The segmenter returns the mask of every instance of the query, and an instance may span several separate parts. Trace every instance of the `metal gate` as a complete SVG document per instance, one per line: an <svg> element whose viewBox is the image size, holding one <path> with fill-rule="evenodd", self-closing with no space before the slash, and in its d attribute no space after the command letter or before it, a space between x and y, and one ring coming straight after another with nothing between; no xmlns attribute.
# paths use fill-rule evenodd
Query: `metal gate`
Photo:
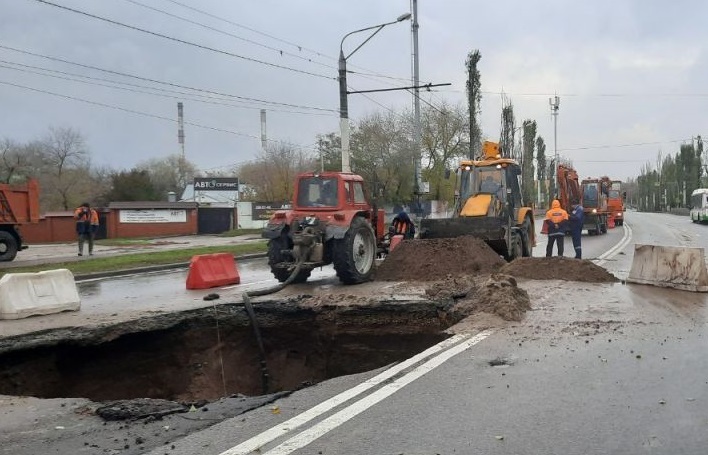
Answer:
<svg viewBox="0 0 708 455"><path fill-rule="evenodd" d="M220 234L233 228L233 219L234 209L230 208L198 208L198 234Z"/></svg>

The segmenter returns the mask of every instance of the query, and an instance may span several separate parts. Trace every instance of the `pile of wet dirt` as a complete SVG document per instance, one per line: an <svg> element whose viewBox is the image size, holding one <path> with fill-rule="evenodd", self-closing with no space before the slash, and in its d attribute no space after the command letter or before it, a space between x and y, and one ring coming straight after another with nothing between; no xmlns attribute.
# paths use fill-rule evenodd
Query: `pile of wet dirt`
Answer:
<svg viewBox="0 0 708 455"><path fill-rule="evenodd" d="M482 240L471 236L454 238L438 239L422 239L406 240L400 243L386 258L376 271L375 279L381 281L433 281L455 276L496 273L506 262Z"/></svg>
<svg viewBox="0 0 708 455"><path fill-rule="evenodd" d="M475 292L456 302L454 310L466 315L477 313L485 313L494 314L507 321L521 321L527 311L531 309L531 302L528 293L523 289L518 287L515 277L500 273L491 275Z"/></svg>
<svg viewBox="0 0 708 455"><path fill-rule="evenodd" d="M466 296L476 292L477 286L474 277L469 275L456 277L451 275L449 275L446 279L433 283L424 290L427 297L438 300L449 298L457 299L466 297Z"/></svg>
<svg viewBox="0 0 708 455"><path fill-rule="evenodd" d="M517 259L501 268L500 272L522 278L541 280L557 280L574 281L596 283L606 283L619 281L616 277L603 268L595 264L588 260L581 260L563 257L545 257L539 258L527 257Z"/></svg>

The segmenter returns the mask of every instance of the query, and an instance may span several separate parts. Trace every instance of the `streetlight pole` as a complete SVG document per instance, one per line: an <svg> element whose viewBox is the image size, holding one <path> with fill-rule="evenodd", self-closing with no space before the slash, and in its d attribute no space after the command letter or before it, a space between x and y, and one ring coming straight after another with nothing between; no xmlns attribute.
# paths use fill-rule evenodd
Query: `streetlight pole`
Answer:
<svg viewBox="0 0 708 455"><path fill-rule="evenodd" d="M554 163L553 176L552 174L554 185L553 187L555 192L554 197L558 197L557 178L558 157L557 144L557 122L559 106L559 98L557 95L553 98L549 98L549 102L551 109L551 113L554 118Z"/></svg>
<svg viewBox="0 0 708 455"><path fill-rule="evenodd" d="M394 21L360 29L347 33L342 39L340 43L340 48L338 70L340 105L340 125L341 141L342 163L342 172L348 173L351 172L349 148L350 130L348 114L347 83L346 79L347 71L346 67L347 59L350 57L372 38L384 27L390 25L409 19L411 16L410 12L401 15ZM346 38L351 35L370 30L375 30L368 37L351 52L345 57L343 50L343 44Z"/></svg>
<svg viewBox="0 0 708 455"><path fill-rule="evenodd" d="M416 209L418 217L422 217L423 211L421 206L422 184L421 167L422 131L420 117L419 72L419 64L418 31L419 27L418 20L418 9L417 0L412 0L412 26L413 75L414 97L414 145L415 149L414 157L415 161L414 166L414 193L416 197Z"/></svg>

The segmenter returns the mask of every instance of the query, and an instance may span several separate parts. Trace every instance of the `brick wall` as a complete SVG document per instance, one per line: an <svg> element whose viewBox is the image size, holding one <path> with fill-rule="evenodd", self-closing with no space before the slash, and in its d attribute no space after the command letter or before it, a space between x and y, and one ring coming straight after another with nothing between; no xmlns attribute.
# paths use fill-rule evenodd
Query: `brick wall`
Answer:
<svg viewBox="0 0 708 455"><path fill-rule="evenodd" d="M70 242L76 240L76 235L75 222L73 218L73 213L66 213L41 217L39 223L22 225L20 228L20 232L24 240L27 244L31 244L59 242Z"/></svg>
<svg viewBox="0 0 708 455"><path fill-rule="evenodd" d="M183 223L119 223L119 209L112 209L105 212L106 216L107 238L158 237L177 235L197 235L197 209L187 209L187 221ZM20 226L20 232L27 244L33 244L63 242L72 242L77 240L75 221L73 217L73 212L47 214L40 218L39 223Z"/></svg>

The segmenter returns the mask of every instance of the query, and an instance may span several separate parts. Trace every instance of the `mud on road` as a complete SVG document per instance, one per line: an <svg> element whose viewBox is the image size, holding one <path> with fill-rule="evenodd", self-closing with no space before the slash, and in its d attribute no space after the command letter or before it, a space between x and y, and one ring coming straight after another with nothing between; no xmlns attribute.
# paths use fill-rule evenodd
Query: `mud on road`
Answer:
<svg viewBox="0 0 708 455"><path fill-rule="evenodd" d="M483 329L521 321L534 304L516 279L575 279L599 282L616 281L613 276L590 262L552 258L522 258L508 265L481 240L470 238L404 241L378 267L375 281L352 287L334 287L315 282L292 286L280 293L253 300L265 350L265 365L252 330L252 324L241 302L216 301L214 306L190 311L160 314L122 323L48 330L0 339L0 393L9 396L0 400L0 408L17 413L28 399L37 407L51 407L62 402L57 414L45 414L23 426L21 420L12 424L16 433L0 436L0 443L18 453L43 452L49 445L62 448L62 453L77 453L87 447L110 453L137 453L172 442L188 433L271 402L280 395L332 378L369 371L403 360L448 337L452 331ZM29 440L25 435L42 432L43 438ZM565 278L558 278L557 268Z"/></svg>

